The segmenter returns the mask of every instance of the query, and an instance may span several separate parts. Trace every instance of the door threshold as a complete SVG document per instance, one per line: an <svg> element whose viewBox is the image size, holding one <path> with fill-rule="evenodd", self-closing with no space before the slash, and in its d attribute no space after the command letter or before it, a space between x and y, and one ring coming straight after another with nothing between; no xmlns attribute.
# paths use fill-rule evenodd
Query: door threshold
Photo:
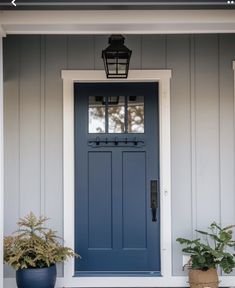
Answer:
<svg viewBox="0 0 235 288"><path fill-rule="evenodd" d="M160 277L162 276L160 271L109 271L78 271L74 273L74 277Z"/></svg>

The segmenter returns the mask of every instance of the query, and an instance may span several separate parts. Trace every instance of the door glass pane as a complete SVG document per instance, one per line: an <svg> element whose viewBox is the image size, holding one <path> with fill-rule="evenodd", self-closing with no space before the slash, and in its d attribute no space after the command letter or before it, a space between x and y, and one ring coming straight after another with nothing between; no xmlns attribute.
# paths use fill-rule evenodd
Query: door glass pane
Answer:
<svg viewBox="0 0 235 288"><path fill-rule="evenodd" d="M89 96L89 133L105 133L105 98L102 96Z"/></svg>
<svg viewBox="0 0 235 288"><path fill-rule="evenodd" d="M129 96L128 99L128 133L144 133L144 97L142 96Z"/></svg>
<svg viewBox="0 0 235 288"><path fill-rule="evenodd" d="M112 97L108 97L108 128L109 126L108 132L111 133L124 133L125 131L125 97L123 96L118 96Z"/></svg>

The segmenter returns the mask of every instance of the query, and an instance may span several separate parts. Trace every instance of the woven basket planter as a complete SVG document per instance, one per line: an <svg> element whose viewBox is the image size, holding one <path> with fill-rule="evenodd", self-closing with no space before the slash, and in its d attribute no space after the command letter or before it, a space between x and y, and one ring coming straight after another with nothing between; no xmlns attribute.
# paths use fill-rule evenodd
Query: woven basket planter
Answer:
<svg viewBox="0 0 235 288"><path fill-rule="evenodd" d="M189 280L190 288L218 288L219 284L219 281L217 271L216 269L210 269L206 271L198 270L194 269L190 269L189 272Z"/></svg>

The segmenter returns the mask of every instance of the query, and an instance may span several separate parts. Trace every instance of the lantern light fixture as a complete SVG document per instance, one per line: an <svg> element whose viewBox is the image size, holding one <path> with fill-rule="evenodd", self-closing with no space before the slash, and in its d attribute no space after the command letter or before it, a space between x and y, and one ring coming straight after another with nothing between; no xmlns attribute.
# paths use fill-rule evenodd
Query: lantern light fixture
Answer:
<svg viewBox="0 0 235 288"><path fill-rule="evenodd" d="M125 38L121 35L111 35L109 38L109 46L105 49L102 52L102 56L104 63L105 70L107 78L127 78L128 76L129 67L130 59L132 52L131 50L127 48L124 44Z"/></svg>

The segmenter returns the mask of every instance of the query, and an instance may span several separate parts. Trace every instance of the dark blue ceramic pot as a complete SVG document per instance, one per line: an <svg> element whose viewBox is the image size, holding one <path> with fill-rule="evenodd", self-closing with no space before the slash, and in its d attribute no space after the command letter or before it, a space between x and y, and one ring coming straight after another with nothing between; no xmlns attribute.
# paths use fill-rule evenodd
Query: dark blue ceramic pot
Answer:
<svg viewBox="0 0 235 288"><path fill-rule="evenodd" d="M18 288L54 288L56 280L56 273L57 275L56 269L56 265L51 265L53 266L42 268L34 268L20 269L16 271L16 280Z"/></svg>

